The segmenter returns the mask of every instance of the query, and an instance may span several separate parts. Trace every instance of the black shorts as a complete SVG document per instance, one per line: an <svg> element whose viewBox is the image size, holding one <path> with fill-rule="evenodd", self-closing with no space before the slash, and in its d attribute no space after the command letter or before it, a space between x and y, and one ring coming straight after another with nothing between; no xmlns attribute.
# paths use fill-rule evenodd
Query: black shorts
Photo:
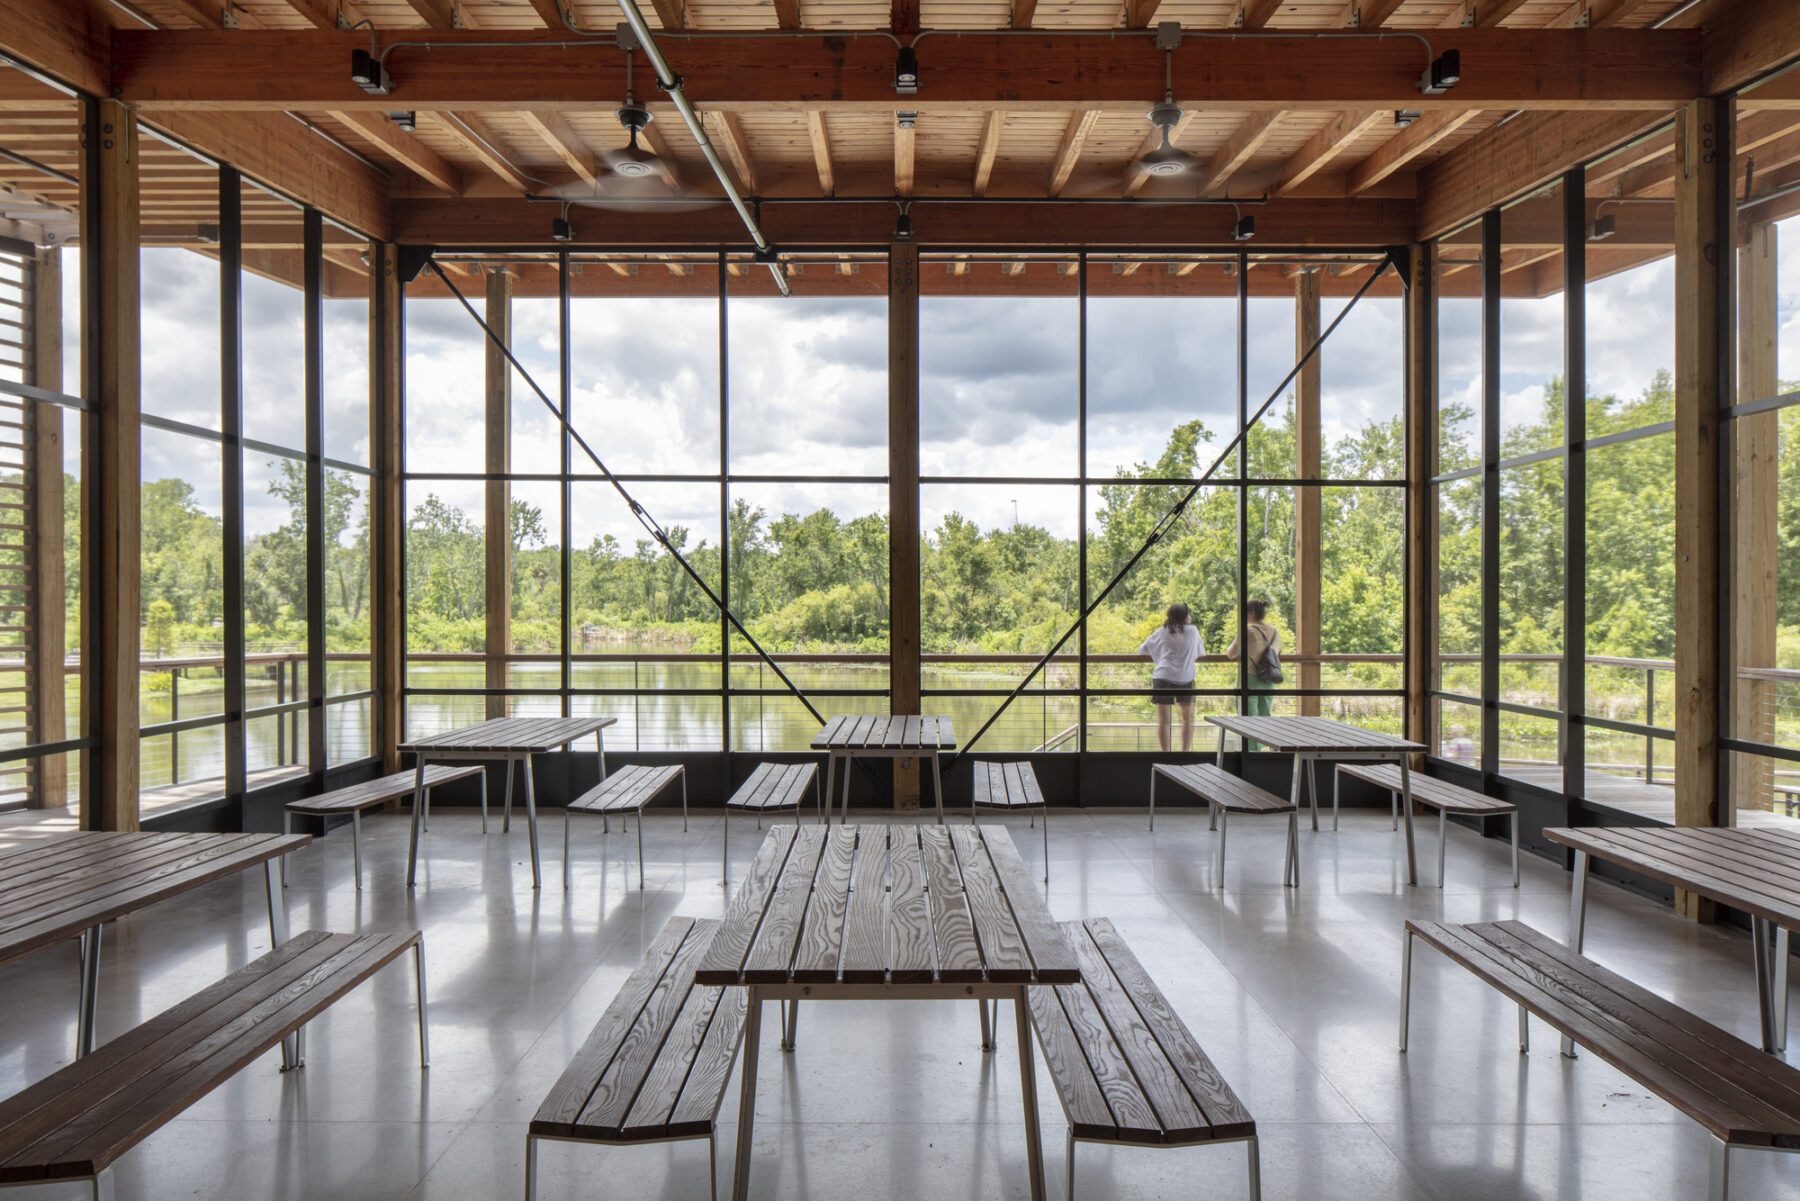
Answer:
<svg viewBox="0 0 1800 1201"><path fill-rule="evenodd" d="M1187 691L1193 689L1194 681L1175 681L1155 676L1152 681L1153 695L1153 703L1158 706L1169 706L1177 703L1192 704L1193 697L1180 697L1173 694L1179 691Z"/></svg>

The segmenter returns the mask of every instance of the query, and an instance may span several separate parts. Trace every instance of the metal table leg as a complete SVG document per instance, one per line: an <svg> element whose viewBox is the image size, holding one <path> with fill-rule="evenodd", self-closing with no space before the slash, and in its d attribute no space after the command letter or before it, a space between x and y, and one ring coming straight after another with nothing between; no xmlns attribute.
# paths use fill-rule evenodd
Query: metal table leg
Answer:
<svg viewBox="0 0 1800 1201"><path fill-rule="evenodd" d="M505 760L506 766L506 780L504 789L502 834L510 832L510 816L512 805L514 764L514 760L509 758Z"/></svg>
<svg viewBox="0 0 1800 1201"><path fill-rule="evenodd" d="M1411 886L1417 886L1417 875L1414 824L1410 786L1410 771L1406 756L1402 755L1398 758L1402 787L1401 804L1404 816L1406 849L1408 864L1408 881Z"/></svg>
<svg viewBox="0 0 1800 1201"><path fill-rule="evenodd" d="M1788 974L1790 949L1789 944L1789 932L1786 928L1776 927L1774 944L1773 1005L1777 1043L1775 1050L1782 1053L1786 1050L1787 1016L1789 987Z"/></svg>
<svg viewBox="0 0 1800 1201"><path fill-rule="evenodd" d="M1293 800L1296 805L1300 805L1301 789L1300 784L1303 762L1303 757L1297 753L1293 756L1292 765L1293 782L1292 786ZM1311 799L1311 828L1315 833L1319 830L1317 800L1316 792Z"/></svg>
<svg viewBox="0 0 1800 1201"><path fill-rule="evenodd" d="M412 803L411 826L408 867L406 881L408 888L413 887L415 882L418 845L424 794L425 757L422 753L416 755L415 784Z"/></svg>
<svg viewBox="0 0 1800 1201"><path fill-rule="evenodd" d="M279 877L279 867L272 861L265 861L264 866L272 947L279 948L289 939L288 917ZM282 1040L283 1071L290 1071L304 1066L305 1038L305 1027L301 1026L292 1034Z"/></svg>
<svg viewBox="0 0 1800 1201"><path fill-rule="evenodd" d="M79 989L77 1047L77 1058L92 1052L95 1036L95 1024L102 927L96 923L81 936L81 975Z"/></svg>
<svg viewBox="0 0 1800 1201"><path fill-rule="evenodd" d="M525 755L523 762L527 817L531 852L534 890L541 886L540 873L537 816L535 801L531 756Z"/></svg>
<svg viewBox="0 0 1800 1201"><path fill-rule="evenodd" d="M733 1184L733 1201L747 1201L752 1143L757 1064L760 1039L760 1022L763 1003L759 988L748 986L748 1006L744 1029L737 1139Z"/></svg>
<svg viewBox="0 0 1800 1201"><path fill-rule="evenodd" d="M1589 872L1589 857L1586 851L1576 850L1571 885L1570 946L1578 955L1581 951L1584 939L1586 890ZM1571 1037L1564 1036L1561 1041L1561 1052L1566 1057L1575 1058L1575 1045Z"/></svg>
<svg viewBox="0 0 1800 1201"><path fill-rule="evenodd" d="M1774 970L1772 960L1772 946L1773 938L1771 924L1766 919L1753 917L1752 921L1754 962L1759 1004L1759 1021L1762 1039L1762 1050L1773 1053L1778 1051L1779 1037L1777 1033L1775 1019Z"/></svg>
<svg viewBox="0 0 1800 1201"><path fill-rule="evenodd" d="M1026 1137L1031 1201L1044 1201L1046 1196L1035 1075L1035 1063L1029 1024L1027 994L1022 986L1015 997L1015 1016L1020 1062L1020 1079Z"/></svg>
<svg viewBox="0 0 1800 1201"><path fill-rule="evenodd" d="M944 825L944 792L942 782L939 756L935 751L930 754L932 763L936 800L937 824Z"/></svg>

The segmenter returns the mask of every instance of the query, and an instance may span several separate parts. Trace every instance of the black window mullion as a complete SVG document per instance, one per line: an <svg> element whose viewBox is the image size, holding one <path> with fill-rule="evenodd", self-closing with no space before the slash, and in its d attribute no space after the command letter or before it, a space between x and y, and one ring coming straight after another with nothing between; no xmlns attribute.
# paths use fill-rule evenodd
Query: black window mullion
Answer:
<svg viewBox="0 0 1800 1201"><path fill-rule="evenodd" d="M572 390L572 307L569 251L559 250L559 336L560 380L559 399L563 420L559 426L560 470L559 476L561 563L560 601L561 619L559 669L561 714L565 717L571 716L572 644L572 440L569 433L573 420L571 409Z"/></svg>
<svg viewBox="0 0 1800 1201"><path fill-rule="evenodd" d="M220 167L218 178L220 305L222 476L221 486L222 520L223 623L222 632L225 781L226 800L236 809L240 830L246 823L244 803L247 790L246 659L243 516L244 512L242 289L242 258L241 179L235 168Z"/></svg>
<svg viewBox="0 0 1800 1201"><path fill-rule="evenodd" d="M1482 217L1482 410L1481 599L1482 619L1481 652L1482 737L1481 758L1484 775L1497 774L1499 757L1499 711L1496 706L1499 693L1499 559L1500 359L1500 212L1492 209Z"/></svg>
<svg viewBox="0 0 1800 1201"><path fill-rule="evenodd" d="M1565 303L1564 538L1564 642L1561 707L1563 714L1563 790L1567 800L1585 794L1585 726L1580 719L1586 714L1586 483L1585 454L1587 393L1585 344L1586 224L1585 170L1578 165L1563 177L1564 286Z"/></svg>
<svg viewBox="0 0 1800 1201"><path fill-rule="evenodd" d="M1088 257L1085 251L1079 257L1078 278L1077 474L1084 482L1088 475L1087 445L1088 365ZM1086 775L1089 715L1089 631L1086 619L1081 622L1078 637L1078 724L1076 742L1077 765L1076 782L1077 804L1084 804L1083 782ZM1084 612L1089 592L1087 546L1087 484L1078 485L1077 561L1079 606Z"/></svg>
<svg viewBox="0 0 1800 1201"><path fill-rule="evenodd" d="M732 745L731 683L730 676L731 629L728 614L732 599L730 588L731 572L729 533L730 484L727 478L729 467L729 407L728 282L727 255L721 251L716 258L718 297L717 339L719 362L719 505L720 517L719 540L719 593L722 602L719 620L721 639L720 680L721 728L721 751L728 756ZM731 781L728 770L722 783L723 795L729 795Z"/></svg>
<svg viewBox="0 0 1800 1201"><path fill-rule="evenodd" d="M322 294L323 282L323 226L320 211L308 207L303 212L304 354L306 548L308 771L322 790L327 760L326 729L324 702L327 691L325 641L326 576L324 534L324 487L322 394L323 364Z"/></svg>

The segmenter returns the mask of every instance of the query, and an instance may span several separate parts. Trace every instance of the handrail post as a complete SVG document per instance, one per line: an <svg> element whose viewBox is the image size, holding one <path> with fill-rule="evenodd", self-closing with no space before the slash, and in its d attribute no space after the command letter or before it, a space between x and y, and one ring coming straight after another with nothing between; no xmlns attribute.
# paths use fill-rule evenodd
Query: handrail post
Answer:
<svg viewBox="0 0 1800 1201"><path fill-rule="evenodd" d="M287 725L279 713L276 717L277 749L276 765L283 767L286 763ZM277 706L284 704L286 699L286 678L285 661L278 658L276 662Z"/></svg>
<svg viewBox="0 0 1800 1201"><path fill-rule="evenodd" d="M180 668L170 668L170 721L173 722L179 719L179 688ZM180 780L178 749L178 733L172 730L169 737L171 763L170 772L170 784L178 784Z"/></svg>
<svg viewBox="0 0 1800 1201"><path fill-rule="evenodd" d="M1645 704L1645 726L1655 726L1655 682L1656 668L1648 667L1646 671ZM1646 784L1654 784L1654 748L1655 740L1652 734L1645 733L1645 751L1646 755L1645 774Z"/></svg>

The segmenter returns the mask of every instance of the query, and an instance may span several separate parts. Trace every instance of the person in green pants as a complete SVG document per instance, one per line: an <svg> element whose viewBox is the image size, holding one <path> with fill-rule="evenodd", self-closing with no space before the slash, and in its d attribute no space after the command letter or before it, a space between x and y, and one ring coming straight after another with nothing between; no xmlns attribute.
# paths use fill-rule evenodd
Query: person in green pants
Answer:
<svg viewBox="0 0 1800 1201"><path fill-rule="evenodd" d="M1263 600L1249 600L1244 605L1246 620L1244 639L1246 643L1247 679L1250 692L1246 700L1247 716L1270 716L1272 709L1272 693L1274 686L1282 681L1280 661L1281 643L1280 631L1266 621L1269 604ZM1240 652L1239 641L1234 639L1226 651L1227 657L1235 662ZM1262 743L1246 742L1246 751L1262 750Z"/></svg>

